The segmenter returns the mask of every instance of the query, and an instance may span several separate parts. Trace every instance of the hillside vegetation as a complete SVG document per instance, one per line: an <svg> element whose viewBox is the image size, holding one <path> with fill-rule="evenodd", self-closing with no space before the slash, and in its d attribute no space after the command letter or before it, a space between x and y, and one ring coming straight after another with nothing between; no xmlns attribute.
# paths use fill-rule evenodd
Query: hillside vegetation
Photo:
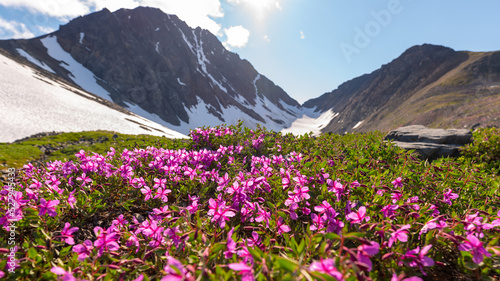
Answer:
<svg viewBox="0 0 500 281"><path fill-rule="evenodd" d="M5 255L0 262L0 274L9 280L351 280L494 280L500 278L500 213L498 164L500 132L493 128L474 132L474 143L464 149L461 157L426 162L383 140L383 133L348 134L344 135L325 134L318 137L284 135L259 128L253 131L237 126L197 129L190 134L191 140L171 140L153 137L116 135L104 132L62 134L1 145L2 161L8 166L22 165L24 161L39 161L36 165L26 164L12 176L2 192L0 204L0 244Z"/></svg>

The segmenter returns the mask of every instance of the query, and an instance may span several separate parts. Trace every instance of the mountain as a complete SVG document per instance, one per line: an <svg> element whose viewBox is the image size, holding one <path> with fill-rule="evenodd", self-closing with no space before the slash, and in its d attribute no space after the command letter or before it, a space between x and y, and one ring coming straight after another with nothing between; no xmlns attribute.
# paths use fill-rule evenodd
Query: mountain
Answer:
<svg viewBox="0 0 500 281"><path fill-rule="evenodd" d="M140 7L132 10L121 9L113 13L106 9L71 21L54 32L34 39L0 41L0 47L14 56L23 57L40 67L85 90L124 107L137 114L185 134L191 129L204 125L235 124L241 118L245 126L254 127L259 123L268 128L278 131L290 125L301 114L301 106L285 92L264 76L258 73L250 63L224 48L220 41L208 31L200 28L192 29L176 16L167 14L156 8Z"/></svg>
<svg viewBox="0 0 500 281"><path fill-rule="evenodd" d="M360 76L344 83L336 89L317 98L306 101L302 106L320 116L332 117L322 123L321 132L343 133L347 132L388 131L404 125L423 125L431 127L452 128L469 128L478 123L482 126L500 126L500 52L478 52L456 51L447 47L426 44L410 48L397 58L374 72ZM298 124L302 120L297 120L292 127Z"/></svg>
<svg viewBox="0 0 500 281"><path fill-rule="evenodd" d="M65 132L100 130L114 131L126 134L148 134L173 138L186 138L186 136L130 112L104 99L82 90L50 73L33 67L24 60L14 57L0 49L0 94L2 98L0 102L0 142L9 142L42 132L52 131Z"/></svg>

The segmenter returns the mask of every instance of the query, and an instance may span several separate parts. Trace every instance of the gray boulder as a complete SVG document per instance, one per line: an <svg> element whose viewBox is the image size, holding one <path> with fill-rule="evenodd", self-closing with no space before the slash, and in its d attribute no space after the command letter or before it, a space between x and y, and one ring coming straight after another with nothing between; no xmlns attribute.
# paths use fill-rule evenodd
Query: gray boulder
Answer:
<svg viewBox="0 0 500 281"><path fill-rule="evenodd" d="M385 140L391 140L396 145L407 150L415 150L419 155L421 159L426 159L433 160L441 157L458 156L460 147L471 142L472 140L472 132L466 129L433 129L420 125L413 125L411 126L401 127L390 132L385 138Z"/></svg>

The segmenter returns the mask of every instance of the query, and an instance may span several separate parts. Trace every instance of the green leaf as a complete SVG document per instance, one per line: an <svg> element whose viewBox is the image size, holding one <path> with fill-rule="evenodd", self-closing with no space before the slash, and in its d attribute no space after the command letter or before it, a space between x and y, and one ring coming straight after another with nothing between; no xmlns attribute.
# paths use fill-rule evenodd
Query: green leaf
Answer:
<svg viewBox="0 0 500 281"><path fill-rule="evenodd" d="M69 252L70 254L70 250L72 249L72 246L68 246L68 247L63 248L60 253L59 256L61 257L65 257Z"/></svg>
<svg viewBox="0 0 500 281"><path fill-rule="evenodd" d="M292 273L296 271L298 267L298 262L283 258L278 258L276 261L279 266L284 269Z"/></svg>
<svg viewBox="0 0 500 281"><path fill-rule="evenodd" d="M253 258L260 262L262 259L262 257L260 249L257 248L259 247L253 247L255 248L249 247L247 247L248 251L252 254Z"/></svg>
<svg viewBox="0 0 500 281"><path fill-rule="evenodd" d="M360 165L363 165L370 161L369 159L360 159L359 162Z"/></svg>
<svg viewBox="0 0 500 281"><path fill-rule="evenodd" d="M357 232L350 232L345 234L344 233L344 238L360 238L365 236L365 234Z"/></svg>
<svg viewBox="0 0 500 281"><path fill-rule="evenodd" d="M225 245L220 243L216 243L218 244L215 244L212 248L210 252L212 254L217 253L224 249L225 247Z"/></svg>
<svg viewBox="0 0 500 281"><path fill-rule="evenodd" d="M300 243L297 248L297 251L299 255L302 254L303 251L305 246L305 239L302 239Z"/></svg>
<svg viewBox="0 0 500 281"><path fill-rule="evenodd" d="M30 248L28 251L28 256L32 259L36 259L36 258L39 254L37 252L35 248Z"/></svg>
<svg viewBox="0 0 500 281"><path fill-rule="evenodd" d="M473 262L468 261L466 262L465 263L465 267L470 270L475 270L479 267L478 266L477 264Z"/></svg>
<svg viewBox="0 0 500 281"><path fill-rule="evenodd" d="M287 214L281 211L278 211L278 215L284 219L285 219L289 216L285 215Z"/></svg>
<svg viewBox="0 0 500 281"><path fill-rule="evenodd" d="M340 240L341 238L338 234L332 233L328 233L326 235L325 233L325 237L328 239L335 240Z"/></svg>
<svg viewBox="0 0 500 281"><path fill-rule="evenodd" d="M51 272L46 272L42 274L41 277L45 280L54 280L54 277L57 276L57 275Z"/></svg>

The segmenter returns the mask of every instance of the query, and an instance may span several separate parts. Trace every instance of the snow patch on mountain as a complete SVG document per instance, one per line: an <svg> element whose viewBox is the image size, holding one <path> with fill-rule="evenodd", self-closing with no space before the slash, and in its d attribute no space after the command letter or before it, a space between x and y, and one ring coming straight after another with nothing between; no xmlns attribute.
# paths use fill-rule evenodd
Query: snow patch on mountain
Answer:
<svg viewBox="0 0 500 281"><path fill-rule="evenodd" d="M96 95L107 100L112 101L109 93L97 83L97 80L94 74L82 65L76 61L73 57L62 48L57 41L57 37L53 36L49 36L44 38L40 40L47 49L50 56L56 60L62 61L62 66L69 71L73 81L83 89Z"/></svg>
<svg viewBox="0 0 500 281"><path fill-rule="evenodd" d="M203 42L201 37L200 35L199 41L197 36L196 35L195 30L192 30L192 32L194 40L196 47L193 49L197 52L195 53L198 59L198 65L201 66L202 71L201 74L207 77L211 80L213 84L218 86L223 92L228 93L227 89L218 81L207 71L207 65L211 62L206 58L205 53L203 47Z"/></svg>
<svg viewBox="0 0 500 281"><path fill-rule="evenodd" d="M24 57L29 61L33 63L41 68L46 70L52 73L55 73L52 69L43 62L36 59L29 54L25 51L19 48L16 49L16 50L20 55Z"/></svg>
<svg viewBox="0 0 500 281"><path fill-rule="evenodd" d="M83 40L85 35L82 31L80 34L80 36L79 43L82 44L83 42Z"/></svg>
<svg viewBox="0 0 500 281"><path fill-rule="evenodd" d="M351 129L355 129L359 127L364 121L365 120L359 122Z"/></svg>
<svg viewBox="0 0 500 281"><path fill-rule="evenodd" d="M338 116L340 114L334 112L331 109L322 113L316 111L312 108L302 108L303 117L297 119L292 123L290 127L285 129L281 130L282 134L291 133L295 135L302 135L311 132L316 136L321 134L321 130L329 124L331 120Z"/></svg>
<svg viewBox="0 0 500 281"><path fill-rule="evenodd" d="M186 86L186 84L181 81L180 78L177 78L178 83L183 86Z"/></svg>
<svg viewBox="0 0 500 281"><path fill-rule="evenodd" d="M259 73L253 81L253 85L255 90L255 95L258 96L258 89L256 83L261 77L261 76Z"/></svg>
<svg viewBox="0 0 500 281"><path fill-rule="evenodd" d="M18 63L0 54L0 96L0 126L2 130L0 137L0 142L11 142L37 133L50 131L67 132L72 132L96 130L105 130L128 134L146 134L176 138L185 138L186 136L132 113L128 114L116 110L96 101L98 97L89 94L63 82L55 81L41 75L37 70Z"/></svg>

